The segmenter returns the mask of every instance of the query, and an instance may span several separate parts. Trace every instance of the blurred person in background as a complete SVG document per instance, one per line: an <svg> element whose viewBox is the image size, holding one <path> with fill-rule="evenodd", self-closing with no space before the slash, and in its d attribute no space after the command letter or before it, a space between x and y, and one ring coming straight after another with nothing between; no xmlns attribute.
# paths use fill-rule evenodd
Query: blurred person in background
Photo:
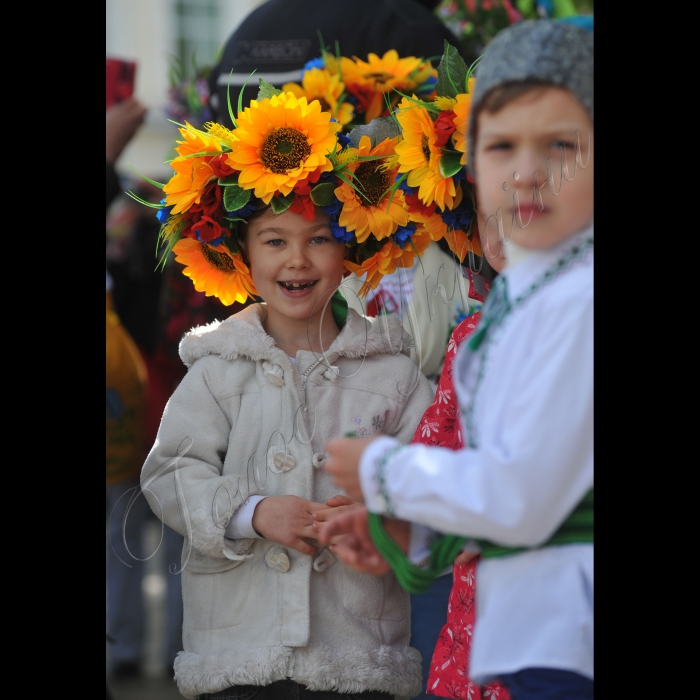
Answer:
<svg viewBox="0 0 700 700"><path fill-rule="evenodd" d="M441 0L357 0L342 6L323 0L269 0L248 15L227 40L221 59L209 73L210 107L215 121L232 129L227 103L227 96L229 84L232 107L235 111L241 87L248 81L242 97L244 107L257 97L259 77L280 89L284 83L298 81L302 69L307 62L321 55L320 35L327 50L334 54L336 41L342 55L366 58L370 52L381 55L394 48L399 55L438 59L443 53L445 40L459 49L459 40L433 12ZM254 68L257 72L248 80Z"/></svg>
<svg viewBox="0 0 700 700"><path fill-rule="evenodd" d="M144 615L141 588L143 569L140 560L142 526L148 511L142 498L137 500L124 523L124 516L130 500L128 494L137 486L140 469L146 449L145 428L147 373L142 356L115 310L113 297L114 281L107 270L106 281L106 511L108 530L106 559L108 651L112 675L119 677L138 675L143 657ZM115 165L120 155L136 133L146 114L146 108L135 98L129 97L111 106L106 112L106 195L107 211L122 189Z"/></svg>

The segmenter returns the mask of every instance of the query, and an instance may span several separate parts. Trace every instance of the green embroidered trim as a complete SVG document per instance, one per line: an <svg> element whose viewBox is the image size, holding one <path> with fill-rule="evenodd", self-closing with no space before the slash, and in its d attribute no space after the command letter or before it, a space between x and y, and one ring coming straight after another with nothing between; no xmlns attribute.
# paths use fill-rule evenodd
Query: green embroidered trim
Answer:
<svg viewBox="0 0 700 700"><path fill-rule="evenodd" d="M464 420L467 433L465 443L474 450L479 446L476 441L474 420L476 400L483 378L490 345L494 333L490 330L501 325L513 309L517 308L569 267L574 261L583 257L594 244L594 236L589 236L579 244L575 245L561 258L536 279L524 293L515 298L512 304L508 300L506 279L502 276L497 277L486 300L479 325L467 342L470 350L475 351L484 343L484 347L479 362L479 367L472 395Z"/></svg>
<svg viewBox="0 0 700 700"><path fill-rule="evenodd" d="M396 517L386 483L385 469L389 459L399 452L407 448L403 444L395 447L388 449L382 457L377 461L376 472L379 489L381 494L384 499L387 514L391 517Z"/></svg>

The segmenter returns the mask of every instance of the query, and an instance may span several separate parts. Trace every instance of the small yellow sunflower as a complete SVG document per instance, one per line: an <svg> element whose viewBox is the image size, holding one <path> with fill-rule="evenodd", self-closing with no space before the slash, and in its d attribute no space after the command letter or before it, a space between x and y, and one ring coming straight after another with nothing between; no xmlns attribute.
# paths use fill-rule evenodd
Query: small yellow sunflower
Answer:
<svg viewBox="0 0 700 700"><path fill-rule="evenodd" d="M338 200L344 203L339 219L339 225L344 227L349 231L354 231L358 243L364 242L371 233L378 241L396 232L397 228L408 224L408 214L406 210L403 191L397 189L391 202L389 189L395 180L396 168L386 167L386 161L380 158L376 160L356 161L347 165L347 172L362 195L345 182L334 191ZM358 156L388 156L393 153L399 137L387 138L372 149L370 136L365 135L360 138L358 149L352 149Z"/></svg>
<svg viewBox="0 0 700 700"><path fill-rule="evenodd" d="M345 85L340 80L340 75L332 74L327 69L312 68L304 73L301 85L294 83L285 83L281 89L285 92L291 92L298 98L304 97L309 101L316 99L320 102L322 111L329 111L334 119L338 120L343 126L352 120L354 111L351 103L345 101L339 104L338 100L344 92Z"/></svg>
<svg viewBox="0 0 700 700"><path fill-rule="evenodd" d="M401 127L403 139L396 147L396 153L400 164L398 172L408 173L407 184L411 187L419 187L418 196L427 206L435 201L441 209L452 209L457 189L451 177L445 178L440 174L439 165L443 150L436 143L436 136L433 122L428 111L424 108L404 98L400 104L397 118Z"/></svg>
<svg viewBox="0 0 700 700"><path fill-rule="evenodd" d="M238 115L237 126L233 134L239 139L231 144L231 151L227 157L228 166L240 171L238 185L245 189L254 189L254 195L268 204L277 190L285 196L292 192L296 184L318 169L323 173L334 167L327 155L335 151L340 123L331 121L331 113L322 111L318 99L308 103L305 97L297 98L291 91L258 101L251 101L251 105Z"/></svg>
<svg viewBox="0 0 700 700"><path fill-rule="evenodd" d="M372 119L381 115L385 108L384 93L393 93L394 89L404 92L412 90L418 84L411 74L425 66L420 58L412 57L399 58L398 51L391 49L380 58L377 54L369 53L367 62L355 57L351 59L341 57L341 66L343 78L349 91L360 99L360 105L365 114L365 122L369 123Z"/></svg>
<svg viewBox="0 0 700 700"><path fill-rule="evenodd" d="M406 245L403 250L390 239L376 254L364 260L361 265L349 261L345 261L346 268L360 277L366 275L365 281L357 294L361 297L365 297L371 289L376 289L383 276L391 274L399 267L408 268L412 266L416 255L422 255L425 250L431 242L430 236L418 227L411 239L411 243Z"/></svg>
<svg viewBox="0 0 700 700"><path fill-rule="evenodd" d="M466 165L467 161L467 135L470 111L475 82L475 78L470 78L468 82L468 93L459 93L456 98L457 102L453 109L455 116L453 122L455 126L455 131L453 137L455 149L463 154L460 160L461 165Z"/></svg>
<svg viewBox="0 0 700 700"><path fill-rule="evenodd" d="M185 266L183 274L191 278L197 291L203 292L208 296L217 296L226 307L236 302L244 303L248 297L258 295L248 268L239 254L233 254L223 245L214 247L186 237L177 242L173 248L175 260Z"/></svg>
<svg viewBox="0 0 700 700"><path fill-rule="evenodd" d="M178 145L175 149L179 156L184 157L205 152L211 152L212 157L222 152L222 147L218 138L213 135L208 134L198 130L185 121L186 127L179 130L185 141L177 141Z"/></svg>
<svg viewBox="0 0 700 700"><path fill-rule="evenodd" d="M193 203L200 203L202 191L207 183L217 176L207 161L212 159L208 157L182 156L171 161L171 166L175 173L166 184L163 189L166 194L166 206L173 206L171 214L185 213Z"/></svg>

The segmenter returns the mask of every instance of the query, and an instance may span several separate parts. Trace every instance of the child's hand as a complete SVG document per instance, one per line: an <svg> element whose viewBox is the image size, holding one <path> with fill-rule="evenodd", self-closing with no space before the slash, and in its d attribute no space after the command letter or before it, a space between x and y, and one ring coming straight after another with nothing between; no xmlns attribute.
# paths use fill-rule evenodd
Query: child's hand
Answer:
<svg viewBox="0 0 700 700"><path fill-rule="evenodd" d="M313 530L318 533L321 525L336 517L341 514L353 509L360 509L365 510L362 502L343 495L337 495L327 500L326 504L330 507L313 513ZM334 543L343 535L336 535L331 542Z"/></svg>
<svg viewBox="0 0 700 700"><path fill-rule="evenodd" d="M362 493L359 478L359 462L364 449L372 442L381 436L377 435L364 439L353 438L339 438L331 440L325 445L328 456L323 465L324 470L333 476L335 485L345 491L350 497L362 499Z"/></svg>
<svg viewBox="0 0 700 700"><path fill-rule="evenodd" d="M468 563L478 555L478 553L467 551L462 551L456 558L454 562L455 566L463 565Z"/></svg>
<svg viewBox="0 0 700 700"><path fill-rule="evenodd" d="M322 511L327 519L323 522L318 521L321 512L316 514L319 534L318 540L323 544L327 544L329 548L339 559L352 568L363 573L370 573L376 575L383 575L390 570L388 563L384 560L374 546L369 534L366 508L361 504L347 506L338 514L339 508L333 509L337 512L327 511Z"/></svg>
<svg viewBox="0 0 700 700"><path fill-rule="evenodd" d="M305 542L303 538L318 539L318 535L313 529L313 513L326 508L324 504L307 500L291 495L285 496L267 497L258 503L254 511L252 523L254 529L265 538L289 547L304 554L312 555L320 551L318 547L313 546Z"/></svg>

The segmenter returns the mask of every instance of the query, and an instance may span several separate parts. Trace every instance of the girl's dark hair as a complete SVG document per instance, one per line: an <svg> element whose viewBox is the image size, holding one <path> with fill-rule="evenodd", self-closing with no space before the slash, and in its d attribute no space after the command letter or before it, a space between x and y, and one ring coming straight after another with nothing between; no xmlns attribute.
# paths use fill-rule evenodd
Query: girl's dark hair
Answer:
<svg viewBox="0 0 700 700"><path fill-rule="evenodd" d="M265 204L260 200L258 204L258 208L251 214L247 217L246 221L238 221L236 224L236 233L242 257L246 265L250 265L246 249L246 241L249 225L251 222L265 214L265 213L272 208L270 204Z"/></svg>

